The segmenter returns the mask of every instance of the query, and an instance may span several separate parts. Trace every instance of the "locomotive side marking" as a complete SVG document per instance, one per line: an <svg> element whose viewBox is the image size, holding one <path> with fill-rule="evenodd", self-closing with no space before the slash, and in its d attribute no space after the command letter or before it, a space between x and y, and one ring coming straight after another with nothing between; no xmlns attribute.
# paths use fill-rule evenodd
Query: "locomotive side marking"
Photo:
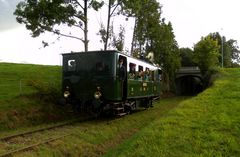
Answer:
<svg viewBox="0 0 240 157"><path fill-rule="evenodd" d="M145 81L143 84L143 87L147 87L147 83Z"/></svg>
<svg viewBox="0 0 240 157"><path fill-rule="evenodd" d="M155 85L154 87L154 91L158 90L157 89Z"/></svg>
<svg viewBox="0 0 240 157"><path fill-rule="evenodd" d="M131 93L129 94L134 95L134 89L135 88L131 87Z"/></svg>

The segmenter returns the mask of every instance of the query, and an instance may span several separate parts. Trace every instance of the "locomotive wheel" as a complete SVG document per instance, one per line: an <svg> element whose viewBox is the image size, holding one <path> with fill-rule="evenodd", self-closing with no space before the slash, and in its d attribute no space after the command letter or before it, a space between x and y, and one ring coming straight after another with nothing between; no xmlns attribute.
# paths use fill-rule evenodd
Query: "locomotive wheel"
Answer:
<svg viewBox="0 0 240 157"><path fill-rule="evenodd" d="M154 107L152 105L152 100L150 99L146 99L144 100L145 106L146 109L150 107Z"/></svg>

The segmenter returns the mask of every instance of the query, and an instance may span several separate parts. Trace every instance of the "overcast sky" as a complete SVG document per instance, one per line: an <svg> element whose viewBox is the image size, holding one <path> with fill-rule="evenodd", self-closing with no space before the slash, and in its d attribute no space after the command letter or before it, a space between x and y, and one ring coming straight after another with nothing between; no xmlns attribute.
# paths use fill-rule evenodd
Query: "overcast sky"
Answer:
<svg viewBox="0 0 240 157"><path fill-rule="evenodd" d="M240 22L238 19L238 15L240 15L240 0L158 0L163 7L162 10L163 11L162 18L164 18L172 23L176 39L180 47L188 47L192 48L194 44L198 42L202 36L205 36L212 32L219 32L228 39L240 40ZM24 26L16 23L13 14L16 5L20 0L0 0L0 61L5 62L20 62L42 64L50 64L59 65L61 61L60 53L67 53L71 51L83 51L83 44L77 40L63 39L60 41L56 41L56 36L50 35L49 34L43 35L39 38L31 38L30 32L26 30ZM99 28L100 22L106 14L106 11L101 11L97 13L95 12L90 13L89 34L90 41L89 48L91 50L99 49L103 47L101 44L98 44L100 39L96 35L96 33ZM125 43L126 48L130 49L131 38L133 27L133 23L131 20L127 22L121 22L126 28L126 39ZM55 43L46 48L42 48L41 40L46 40ZM115 21L122 21L120 20L114 19Z"/></svg>

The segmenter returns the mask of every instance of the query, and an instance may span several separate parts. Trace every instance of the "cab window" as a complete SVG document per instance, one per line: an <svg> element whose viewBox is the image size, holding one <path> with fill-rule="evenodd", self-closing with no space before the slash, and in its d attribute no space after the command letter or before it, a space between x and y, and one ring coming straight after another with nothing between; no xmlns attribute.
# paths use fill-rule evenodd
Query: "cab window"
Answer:
<svg viewBox="0 0 240 157"><path fill-rule="evenodd" d="M97 62L95 66L96 70L96 72L100 73L109 72L109 68L108 65L107 65L103 62Z"/></svg>

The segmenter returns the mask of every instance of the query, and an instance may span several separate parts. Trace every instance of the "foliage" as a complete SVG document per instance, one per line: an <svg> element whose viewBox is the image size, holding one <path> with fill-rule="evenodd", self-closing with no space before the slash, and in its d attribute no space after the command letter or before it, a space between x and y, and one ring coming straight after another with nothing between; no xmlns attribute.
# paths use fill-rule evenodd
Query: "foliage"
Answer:
<svg viewBox="0 0 240 157"><path fill-rule="evenodd" d="M135 2L136 4L133 9L133 13L134 15L135 13L135 25L133 37L134 41L133 43L134 47L134 49L139 49L140 51L140 55L148 52L151 51L152 47L153 44L156 39L156 32L158 28L159 30L160 24L160 18L161 8L159 4L156 0L149 0L145 1L137 1ZM136 10L134 10L134 9L138 9Z"/></svg>
<svg viewBox="0 0 240 157"><path fill-rule="evenodd" d="M240 61L240 51L236 40L231 39L227 41L225 36L222 36L217 32L213 33L210 33L209 36L215 40L218 41L219 49L219 63L222 63L222 52L223 54L223 66L226 67L233 67L235 62L239 63Z"/></svg>
<svg viewBox="0 0 240 157"><path fill-rule="evenodd" d="M113 24L108 27L108 33L107 30L104 25L105 24L101 23L99 33L98 31L97 35L100 35L101 39L100 42L104 44L104 49L107 43L107 46L106 48L110 46L111 45L106 42L109 40L111 40L111 39L113 35Z"/></svg>
<svg viewBox="0 0 240 157"><path fill-rule="evenodd" d="M186 66L195 66L194 62L193 61L193 55L194 53L192 49L188 48L180 48L179 51L181 58L181 66L185 67Z"/></svg>
<svg viewBox="0 0 240 157"><path fill-rule="evenodd" d="M231 56L231 64L232 62L231 66L233 67L235 62L236 63L240 63L240 51L238 45L237 40L235 40L231 39L227 41L227 45L231 53L230 52Z"/></svg>
<svg viewBox="0 0 240 157"><path fill-rule="evenodd" d="M135 1L123 1L124 6L122 11L124 15L135 18L135 25L133 34L132 51L132 55L137 56L146 56L150 52L154 53L155 62L162 66L164 74L163 80L163 84L167 86L163 89L168 91L175 87L169 87L174 84L175 71L180 67L180 59L178 47L174 34L172 26L170 22L166 24L165 19L161 19L161 7L159 3L155 0L147 0L143 1L137 0Z"/></svg>
<svg viewBox="0 0 240 157"><path fill-rule="evenodd" d="M86 0L82 1L74 0L69 1L59 0L27 0L19 3L14 13L17 17L16 18L17 22L25 24L26 28L32 32L32 37L37 37L41 34L45 32L51 32L60 36L71 37L82 41L85 45L85 51L89 50L88 49L88 43L87 34L88 30L87 25L87 9L91 7L97 10L103 5L103 2L99 2L95 0L90 0L92 1ZM59 29L58 25L66 25L70 27L75 27L80 29L84 31L84 39L80 38L81 37L73 36L70 32L69 34L63 33L65 31Z"/></svg>
<svg viewBox="0 0 240 157"><path fill-rule="evenodd" d="M26 81L27 85L34 89L36 92L35 94L43 100L46 101L51 102L56 104L57 100L61 97L61 91L60 91L58 86L55 83L51 82L44 82L38 79L31 79Z"/></svg>
<svg viewBox="0 0 240 157"><path fill-rule="evenodd" d="M217 67L218 64L219 66L219 59L218 61L219 53L219 46L217 41L213 39L209 36L205 37L201 37L203 38L195 45L194 46L194 61L196 62L200 69L203 75L205 75L207 72L208 71Z"/></svg>
<svg viewBox="0 0 240 157"><path fill-rule="evenodd" d="M121 24L120 26L120 30L118 35L116 36L115 34L113 37L112 46L114 47L119 51L123 51L124 45L125 33L125 29Z"/></svg>
<svg viewBox="0 0 240 157"><path fill-rule="evenodd" d="M113 36L114 32L113 31L113 24L114 23L110 24L111 22L111 18L117 15L120 15L120 11L122 6L123 6L122 0L108 0L107 10L108 12L107 16L107 20L106 29L103 23L102 21L101 23L101 27L98 34L99 35L101 36L101 41L104 45L104 50L108 50L106 49L112 44L109 44L109 40L112 38L117 38ZM122 31L121 29L120 32ZM121 38L120 36L119 38Z"/></svg>
<svg viewBox="0 0 240 157"><path fill-rule="evenodd" d="M165 86L165 91L174 91L175 87L175 74L176 70L180 67L180 56L178 47L173 31L172 26L170 22L167 25L164 20L163 18L159 31L159 32L156 33L157 39L156 45L155 49L158 51L153 51L156 58L155 60L162 66L164 73L163 79L163 83Z"/></svg>

